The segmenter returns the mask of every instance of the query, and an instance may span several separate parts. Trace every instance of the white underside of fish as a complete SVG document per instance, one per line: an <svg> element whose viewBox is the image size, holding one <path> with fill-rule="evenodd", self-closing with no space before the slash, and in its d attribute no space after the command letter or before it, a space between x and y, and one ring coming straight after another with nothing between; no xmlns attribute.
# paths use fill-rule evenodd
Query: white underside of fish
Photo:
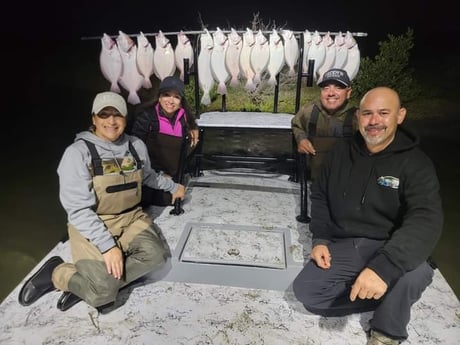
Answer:
<svg viewBox="0 0 460 345"><path fill-rule="evenodd" d="M320 82L322 78L323 74L333 67L335 60L336 51L334 43L328 32L323 39L322 41L325 47L325 56L324 60L322 64L317 70L317 78L318 82Z"/></svg>
<svg viewBox="0 0 460 345"><path fill-rule="evenodd" d="M225 64L230 75L231 80L229 85L235 87L239 85L240 71L240 66L239 62L242 48L242 39L236 31L236 30L232 29L228 36L228 41L229 43L226 51L225 58Z"/></svg>
<svg viewBox="0 0 460 345"><path fill-rule="evenodd" d="M253 91L256 87L253 80L255 73L252 68L250 60L251 52L255 43L254 39L254 35L251 30L247 30L243 35L243 44L240 57L240 68L241 74L246 80L245 89L248 91Z"/></svg>
<svg viewBox="0 0 460 345"><path fill-rule="evenodd" d="M303 67L302 71L306 73L308 70L308 66L309 64L308 59L308 55L310 47L312 43L312 39L311 35L307 30L305 34L304 32L303 52L302 69Z"/></svg>
<svg viewBox="0 0 460 345"><path fill-rule="evenodd" d="M206 34L201 34L200 39L201 49L198 58L198 77L200 88L202 89L203 93L201 100L201 104L205 105L209 105L211 102L210 96L210 92L215 83L212 73L211 66L211 57L213 46L213 41L211 36L206 29Z"/></svg>
<svg viewBox="0 0 460 345"><path fill-rule="evenodd" d="M165 78L174 74L176 68L176 64L174 52L170 42L160 30L158 34L155 38L155 42L156 42L153 60L154 62L154 72L158 79L162 80Z"/></svg>
<svg viewBox="0 0 460 345"><path fill-rule="evenodd" d="M270 53L268 41L260 30L257 34L255 39L255 43L251 52L250 58L250 62L253 70L255 74L253 80L256 85L260 84L261 80L262 74L267 68L270 56Z"/></svg>
<svg viewBox="0 0 460 345"><path fill-rule="evenodd" d="M194 59L194 55L193 48L189 40L185 34L181 37L181 34L178 34L178 43L175 49L175 53L176 67L180 72L180 76L179 74L180 79L184 80L184 59L189 59L189 68L193 67Z"/></svg>
<svg viewBox="0 0 460 345"><path fill-rule="evenodd" d="M287 66L289 67L288 74L291 77L296 75L295 68L299 55L299 47L298 42L295 36L291 31L287 30L283 30L282 35L284 39L284 43L285 61Z"/></svg>
<svg viewBox="0 0 460 345"><path fill-rule="evenodd" d="M345 65L343 68L347 73L348 74L350 79L353 80L356 76L359 70L360 62L360 51L357 45L354 45L352 48L348 49L347 61Z"/></svg>
<svg viewBox="0 0 460 345"><path fill-rule="evenodd" d="M176 68L174 50L170 46L166 48L159 47L161 48L155 50L154 55L154 72L158 79L162 80L165 78L174 74Z"/></svg>
<svg viewBox="0 0 460 345"><path fill-rule="evenodd" d="M212 74L215 80L218 84L217 89L217 93L223 95L227 93L226 82L229 80L230 76L226 67L225 62L225 57L228 44L227 36L218 28L213 38L213 47L211 55L211 68Z"/></svg>
<svg viewBox="0 0 460 345"><path fill-rule="evenodd" d="M137 47L130 37L121 32L117 39L117 41L120 53L121 59L123 63L123 68L121 76L119 81L121 86L129 92L127 101L132 104L138 104L141 102L137 92L141 88L144 77L139 73L136 60L137 56Z"/></svg>
<svg viewBox="0 0 460 345"><path fill-rule="evenodd" d="M110 91L120 93L121 91L118 85L118 81L122 73L123 64L121 58L120 53L117 46L115 41L108 35L104 34L104 38L101 38L102 47L99 58L100 66L101 71L106 80L110 82Z"/></svg>
<svg viewBox="0 0 460 345"><path fill-rule="evenodd" d="M271 36L269 40L269 62L267 68L269 75L268 84L272 85L276 85L277 81L276 82L276 77L280 72L285 65L284 48L283 42L277 34L275 36Z"/></svg>
<svg viewBox="0 0 460 345"><path fill-rule="evenodd" d="M343 69L347 61L348 52L348 48L343 45L339 47L334 48L336 49L336 55L334 64L333 68Z"/></svg>
<svg viewBox="0 0 460 345"><path fill-rule="evenodd" d="M137 66L139 71L144 78L142 85L143 88L150 89L152 86L150 77L153 73L153 58L154 52L153 48L150 43L145 36L141 33L138 37L137 52L137 58L136 56Z"/></svg>

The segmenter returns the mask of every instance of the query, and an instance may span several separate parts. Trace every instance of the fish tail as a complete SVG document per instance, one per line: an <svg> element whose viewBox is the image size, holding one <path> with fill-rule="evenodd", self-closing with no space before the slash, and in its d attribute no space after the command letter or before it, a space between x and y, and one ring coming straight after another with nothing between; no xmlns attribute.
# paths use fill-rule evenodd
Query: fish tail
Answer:
<svg viewBox="0 0 460 345"><path fill-rule="evenodd" d="M203 94L201 101L202 104L207 106L208 105L212 102L211 101L210 96L208 92L207 92Z"/></svg>
<svg viewBox="0 0 460 345"><path fill-rule="evenodd" d="M246 83L245 88L248 91L252 91L256 89L256 88L255 84L254 84L252 79L248 79Z"/></svg>
<svg viewBox="0 0 460 345"><path fill-rule="evenodd" d="M121 93L121 91L117 83L118 82L112 82L111 84L110 91L117 93Z"/></svg>
<svg viewBox="0 0 460 345"><path fill-rule="evenodd" d="M225 84L224 82L220 82L218 85L217 89L217 93L223 95L227 93L227 89Z"/></svg>
<svg viewBox="0 0 460 345"><path fill-rule="evenodd" d="M274 86L275 84L276 86L276 78L274 76L270 76L270 77L267 83L270 85Z"/></svg>
<svg viewBox="0 0 460 345"><path fill-rule="evenodd" d="M150 79L151 78L145 77L143 81L142 86L147 89L153 88L152 87L152 85Z"/></svg>
<svg viewBox="0 0 460 345"><path fill-rule="evenodd" d="M296 75L295 71L293 67L290 67L288 74L291 78L292 77Z"/></svg>
<svg viewBox="0 0 460 345"><path fill-rule="evenodd" d="M239 84L239 80L237 76L232 76L232 78L230 82L230 85L234 87L237 87Z"/></svg>
<svg viewBox="0 0 460 345"><path fill-rule="evenodd" d="M140 99L136 91L130 91L128 97L128 103L135 105L141 103Z"/></svg>
<svg viewBox="0 0 460 345"><path fill-rule="evenodd" d="M261 80L260 74L258 73L256 74L255 75L253 80L255 84L260 84Z"/></svg>

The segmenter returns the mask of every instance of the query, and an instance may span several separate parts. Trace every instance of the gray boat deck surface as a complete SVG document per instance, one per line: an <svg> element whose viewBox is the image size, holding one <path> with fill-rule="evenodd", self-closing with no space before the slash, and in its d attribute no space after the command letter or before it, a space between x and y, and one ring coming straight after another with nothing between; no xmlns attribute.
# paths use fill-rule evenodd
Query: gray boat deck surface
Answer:
<svg viewBox="0 0 460 345"><path fill-rule="evenodd" d="M51 292L29 307L18 305L17 296L22 283L16 287L0 306L0 344L124 344L188 344L263 344L267 345L366 344L366 332L372 312L337 318L324 318L307 312L294 296L290 285L294 276L300 269L311 248L311 238L307 224L297 223L296 216L299 212L299 184L288 181L288 176L243 172L207 171L204 176L191 179L183 206L185 213L179 216L169 215L170 208L151 207L146 210L152 215L171 251L171 258L163 269L122 290L114 307L102 313L82 302L65 312L60 311L55 307L61 292ZM413 308L411 321L408 328L409 338L404 344L460 344L460 302L440 272L436 270L433 282ZM66 260L71 260L68 242L57 244L29 274L33 274L51 255L60 255ZM267 255L266 247L274 254Z"/></svg>

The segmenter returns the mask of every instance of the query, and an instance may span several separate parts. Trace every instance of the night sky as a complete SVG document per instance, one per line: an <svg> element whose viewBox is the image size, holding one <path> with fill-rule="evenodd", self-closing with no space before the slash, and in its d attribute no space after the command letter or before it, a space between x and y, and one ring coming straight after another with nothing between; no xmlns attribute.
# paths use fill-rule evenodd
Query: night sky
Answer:
<svg viewBox="0 0 460 345"><path fill-rule="evenodd" d="M25 104L45 101L50 111L56 110L48 103L53 102L53 94L45 90L52 77L61 79L60 83L73 84L85 82L78 79L78 63L75 59L76 54L91 54L91 58L97 59L98 52L83 52L88 47L101 47L99 42L82 41L81 37L100 36L104 33L117 36L119 29L129 34L186 30L200 30L202 21L210 30L235 28L243 30L249 27L254 14L258 13L264 23L297 31L307 30L365 32L369 36L357 39L362 56L374 56L378 51L378 42L385 40L388 34L398 35L406 33L408 28L414 29L415 39L414 56L420 59L437 59L441 54L458 53L459 22L455 12L438 2L422 0L397 1L393 0L377 2L361 1L314 1L284 0L276 2L255 0L249 1L214 1L212 5L200 5L198 1L169 1L135 0L127 1L82 0L71 2L67 1L23 2L19 1L8 3L11 8L0 22L2 30L2 58L4 93L11 111L18 111L17 104Z"/></svg>

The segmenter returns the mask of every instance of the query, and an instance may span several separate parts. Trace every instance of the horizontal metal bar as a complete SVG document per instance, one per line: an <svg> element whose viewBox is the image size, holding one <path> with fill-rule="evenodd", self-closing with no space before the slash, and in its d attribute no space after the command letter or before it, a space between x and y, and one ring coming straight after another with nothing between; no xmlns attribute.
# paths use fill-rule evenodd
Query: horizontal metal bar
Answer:
<svg viewBox="0 0 460 345"><path fill-rule="evenodd" d="M206 32L202 30L182 31L185 35L194 35L205 34ZM84 37L81 37L81 40L93 40L100 39L104 36L88 36ZM362 32L351 32L352 35L356 37L367 37L369 34ZM181 33L176 31L174 32L161 32L166 36L176 35ZM347 32L346 29L345 31L335 32L329 32L330 35L338 35L339 33L343 34ZM155 36L159 34L159 32L154 33L142 33L146 36ZM297 35L305 33L305 29L304 31L291 31ZM266 34L270 34L273 30L262 30L262 33ZM127 34L128 36L133 37L137 37L141 32L134 34ZM246 32L246 30L235 30L236 32L241 34ZM220 30L225 33L230 33L232 30ZM218 30L208 30L210 34L214 33ZM327 32L320 31L322 32L317 32L321 35L325 35ZM112 38L116 38L119 35L108 35ZM278 29L278 32L280 32L284 29ZM258 30L252 30L257 34ZM310 31L312 34L315 31Z"/></svg>

